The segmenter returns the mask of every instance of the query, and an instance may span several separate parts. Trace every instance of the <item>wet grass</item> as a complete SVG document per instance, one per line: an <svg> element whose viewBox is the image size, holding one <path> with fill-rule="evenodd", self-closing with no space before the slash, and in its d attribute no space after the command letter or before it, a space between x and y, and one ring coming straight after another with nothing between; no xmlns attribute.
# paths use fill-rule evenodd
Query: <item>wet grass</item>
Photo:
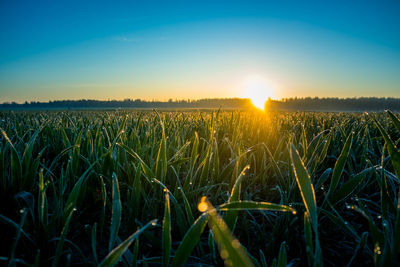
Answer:
<svg viewBox="0 0 400 267"><path fill-rule="evenodd" d="M327 113L276 113L222 111L214 112L145 112L118 111L48 112L0 112L0 240L0 261L2 265L77 266L181 265L286 266L357 266L361 264L380 266L395 266L400 264L400 204L399 199L400 153L397 147L400 140L400 121L392 112L373 114Z"/></svg>

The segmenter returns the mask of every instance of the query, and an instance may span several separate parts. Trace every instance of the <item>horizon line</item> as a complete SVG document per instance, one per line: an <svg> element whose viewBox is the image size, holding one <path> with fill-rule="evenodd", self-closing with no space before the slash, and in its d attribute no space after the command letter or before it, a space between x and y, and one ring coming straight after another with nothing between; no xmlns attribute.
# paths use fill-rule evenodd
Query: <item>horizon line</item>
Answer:
<svg viewBox="0 0 400 267"><path fill-rule="evenodd" d="M132 98L116 99L89 99L91 98L67 99L41 100L36 101L34 100L26 100L21 102L13 101L3 101L0 105L9 104L16 104L21 105L35 103L43 103L62 102L71 101L75 102L84 101L110 102L120 102L137 101L153 103L160 103L177 102L188 101L193 102L205 100L252 100L247 97L211 97L209 98L197 98L192 99L188 98L184 99L173 99L171 98L167 100L151 99ZM292 99L300 100L303 99L337 99L342 100L353 99L400 99L400 97L389 97L367 96L340 97L334 97L330 96L328 97L310 96L304 97L292 96L278 99L274 99L270 97L266 101L270 100L275 101L282 101Z"/></svg>

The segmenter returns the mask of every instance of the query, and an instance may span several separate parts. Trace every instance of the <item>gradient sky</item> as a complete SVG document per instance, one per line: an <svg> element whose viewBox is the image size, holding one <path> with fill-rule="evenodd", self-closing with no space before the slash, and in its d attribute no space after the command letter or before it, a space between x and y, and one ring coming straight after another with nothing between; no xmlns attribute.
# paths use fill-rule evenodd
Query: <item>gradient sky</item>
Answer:
<svg viewBox="0 0 400 267"><path fill-rule="evenodd" d="M255 84L264 88L266 92L274 98L314 96L325 97L348 97L371 96L400 97L400 1L204 1L66 1L24 1L0 0L0 102L11 101L43 101L59 99L114 99L135 98L165 100L171 98L176 99L191 99L221 97L244 97L247 89Z"/></svg>

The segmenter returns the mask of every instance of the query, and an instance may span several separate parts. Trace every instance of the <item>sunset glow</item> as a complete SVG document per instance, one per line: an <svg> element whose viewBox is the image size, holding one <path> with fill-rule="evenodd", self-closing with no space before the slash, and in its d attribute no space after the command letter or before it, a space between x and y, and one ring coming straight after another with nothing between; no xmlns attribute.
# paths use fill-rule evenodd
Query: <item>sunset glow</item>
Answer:
<svg viewBox="0 0 400 267"><path fill-rule="evenodd" d="M400 97L400 65L399 2L367 4L363 2L339 3L335 1L317 1L306 4L301 1L290 1L284 4L276 1L185 1L172 3L165 1L117 1L92 4L85 1L52 1L44 3L22 0L23 4L7 0L0 3L0 102L47 101L61 99L138 99L150 100L221 98L242 97L245 90L252 91L248 95L256 106L261 107L270 94L268 90L274 89L273 99L296 97L354 97L359 96ZM267 81L265 88L250 88L240 85L246 75L256 74ZM275 81L278 85L267 86L270 80Z"/></svg>
<svg viewBox="0 0 400 267"><path fill-rule="evenodd" d="M249 98L254 106L259 109L264 110L266 101L273 96L272 93L271 86L267 84L267 82L263 79L257 76L253 76L248 79L247 84L245 84L245 93L244 97Z"/></svg>

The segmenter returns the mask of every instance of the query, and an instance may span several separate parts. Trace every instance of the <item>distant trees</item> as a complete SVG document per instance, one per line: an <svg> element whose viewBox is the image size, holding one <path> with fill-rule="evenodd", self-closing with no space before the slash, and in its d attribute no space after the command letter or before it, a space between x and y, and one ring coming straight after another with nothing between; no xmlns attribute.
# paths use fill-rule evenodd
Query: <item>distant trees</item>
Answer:
<svg viewBox="0 0 400 267"><path fill-rule="evenodd" d="M305 98L287 98L280 101L273 101L271 100L266 103L269 109L284 110L299 110L322 111L382 111L385 109L400 111L400 98L381 98L371 97L349 98L322 98L314 97L316 98L307 97Z"/></svg>
<svg viewBox="0 0 400 267"><path fill-rule="evenodd" d="M228 109L247 109L252 107L250 99L236 98L214 98L194 100L176 100L170 99L167 101L147 101L139 99L127 99L122 100L91 100L87 99L77 100L59 100L46 102L26 101L20 104L15 102L6 102L0 105L0 109L105 109L128 108L168 108L172 109L193 108L199 109L206 108L219 109L217 108ZM270 99L266 102L265 108L269 110L296 111L360 111L382 111L385 109L390 109L396 111L400 111L400 98L377 98L373 97L349 98L316 98L307 97L305 98L286 98L279 101Z"/></svg>
<svg viewBox="0 0 400 267"><path fill-rule="evenodd" d="M249 99L233 98L227 99L211 99L189 100L176 100L170 99L166 102L160 101L147 101L138 99L110 100L105 101L101 100L89 100L85 99L79 100L61 100L45 102L37 102L33 101L20 104L13 102L11 103L7 102L0 104L0 108L7 109L64 109L68 108L77 109L90 109L113 108L216 108L223 108L240 109L247 108L251 105Z"/></svg>

